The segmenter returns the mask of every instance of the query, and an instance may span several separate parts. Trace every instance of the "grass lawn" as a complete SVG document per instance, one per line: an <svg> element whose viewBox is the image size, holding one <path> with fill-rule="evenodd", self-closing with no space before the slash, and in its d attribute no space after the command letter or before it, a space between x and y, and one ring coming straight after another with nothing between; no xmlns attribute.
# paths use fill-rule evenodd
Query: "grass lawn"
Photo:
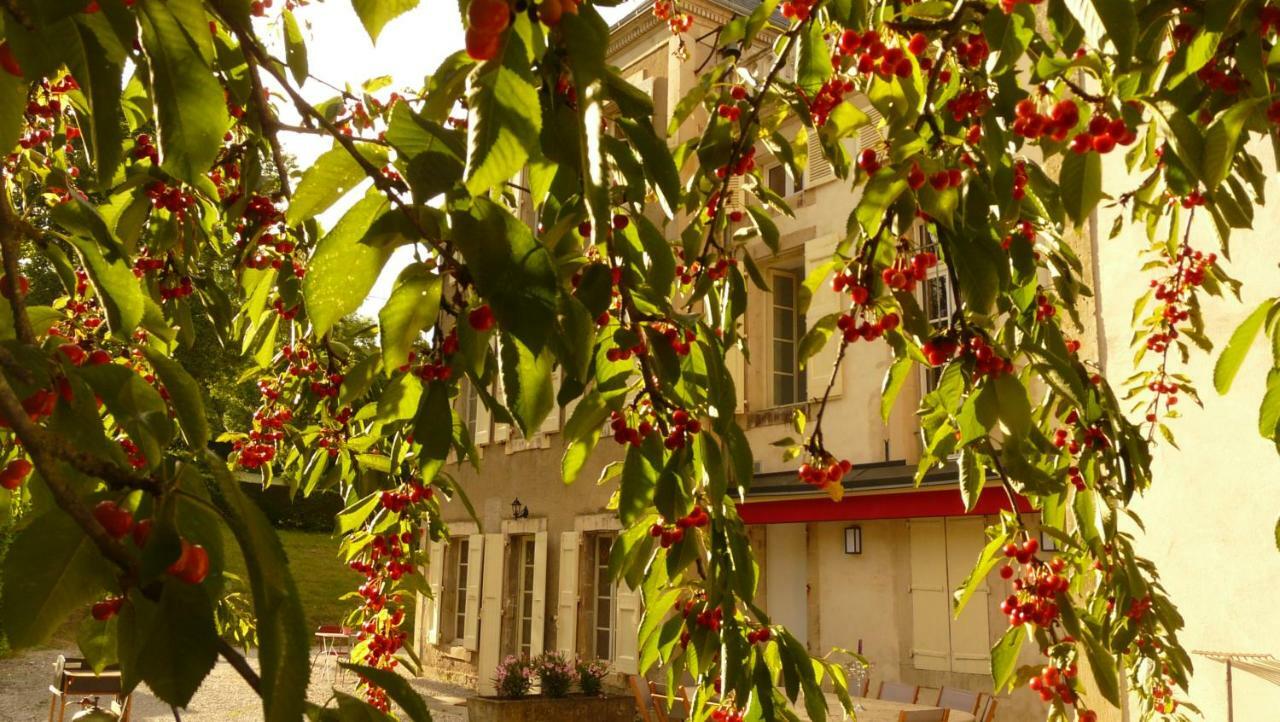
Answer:
<svg viewBox="0 0 1280 722"><path fill-rule="evenodd" d="M278 530L307 618L308 629L313 630L321 624L341 624L356 604L356 599L341 600L342 596L357 589L365 577L347 568L338 555L339 539L324 533ZM228 552L227 566L230 571L246 578L243 560L239 555L234 541L227 531L224 545ZM407 609L404 629L412 634L413 609Z"/></svg>

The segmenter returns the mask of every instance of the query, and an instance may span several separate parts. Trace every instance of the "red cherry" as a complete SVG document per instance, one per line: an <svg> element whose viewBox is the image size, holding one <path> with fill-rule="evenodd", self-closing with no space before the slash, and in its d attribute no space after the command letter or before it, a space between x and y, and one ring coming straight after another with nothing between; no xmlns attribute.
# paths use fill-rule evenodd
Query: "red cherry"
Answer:
<svg viewBox="0 0 1280 722"><path fill-rule="evenodd" d="M0 487L10 491L15 490L21 486L32 470L32 466L31 462L25 459L14 459L7 464L0 473Z"/></svg>
<svg viewBox="0 0 1280 722"><path fill-rule="evenodd" d="M106 351L102 349L95 349L88 357L88 363L91 365L103 365L111 363L112 359L111 355Z"/></svg>
<svg viewBox="0 0 1280 722"><path fill-rule="evenodd" d="M109 535L117 539L121 538L130 532L133 526L133 517L129 511L119 506L116 502L109 500L104 500L95 505L93 512L93 516Z"/></svg>
<svg viewBox="0 0 1280 722"><path fill-rule="evenodd" d="M919 56L923 54L927 49L928 45L928 40L926 36L921 33L915 33L910 39L908 43L908 50L912 55Z"/></svg>
<svg viewBox="0 0 1280 722"><path fill-rule="evenodd" d="M22 68L13 54L8 42L0 42L0 68L12 75L19 78L23 78L23 73Z"/></svg>
<svg viewBox="0 0 1280 722"><path fill-rule="evenodd" d="M209 570L209 555L203 546L196 544L189 547L186 552L187 560L178 576L180 580L189 584L200 584L206 577Z"/></svg>
<svg viewBox="0 0 1280 722"><path fill-rule="evenodd" d="M73 343L69 343L58 346L58 351L66 357L71 364L78 366L83 364L86 359L88 354L80 345Z"/></svg>
<svg viewBox="0 0 1280 722"><path fill-rule="evenodd" d="M190 550L192 545L184 538L179 541L181 541L181 550L179 555L175 561L166 569L167 573L174 576L178 576L184 572L190 558Z"/></svg>
<svg viewBox="0 0 1280 722"><path fill-rule="evenodd" d="M468 8L468 16L469 26L472 31L492 36L500 33L507 28L510 21L511 8L505 0L472 0Z"/></svg>
<svg viewBox="0 0 1280 722"><path fill-rule="evenodd" d="M491 330L494 326L495 320L492 310L488 305L483 305L472 310L468 316L468 320L473 329L483 332Z"/></svg>
<svg viewBox="0 0 1280 722"><path fill-rule="evenodd" d="M470 28L466 33L465 42L468 55L474 60L481 62L490 60L497 57L501 40L501 34L486 34Z"/></svg>
<svg viewBox="0 0 1280 722"><path fill-rule="evenodd" d="M113 597L94 603L91 608L91 616L97 621L106 621L117 614L123 603L123 597Z"/></svg>
<svg viewBox="0 0 1280 722"><path fill-rule="evenodd" d="M152 530L154 523L152 519L145 519L138 522L134 527L132 534L133 542L140 548L146 545Z"/></svg>

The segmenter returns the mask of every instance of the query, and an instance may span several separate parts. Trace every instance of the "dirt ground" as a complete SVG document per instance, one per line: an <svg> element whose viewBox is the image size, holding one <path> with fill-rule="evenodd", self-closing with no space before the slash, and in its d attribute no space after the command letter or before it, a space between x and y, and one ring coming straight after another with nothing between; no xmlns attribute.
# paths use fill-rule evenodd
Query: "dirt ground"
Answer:
<svg viewBox="0 0 1280 722"><path fill-rule="evenodd" d="M0 722L32 722L48 719L50 700L49 686L52 675L52 664L60 651L54 649L22 653L0 661ZM187 708L180 712L182 722L210 722L263 720L259 700L229 665L220 659ZM436 722L466 722L465 707L457 706L471 692L464 688L413 678L410 683L426 698ZM354 691L355 677L349 673L335 679L335 665L329 660L323 659L315 665L308 696L315 703L325 703L334 687L346 692ZM132 719L136 722L174 721L174 714L143 685L134 693ZM65 719L70 720L79 707L69 704ZM74 651L66 651L67 656L74 656ZM256 657L250 660L256 666Z"/></svg>

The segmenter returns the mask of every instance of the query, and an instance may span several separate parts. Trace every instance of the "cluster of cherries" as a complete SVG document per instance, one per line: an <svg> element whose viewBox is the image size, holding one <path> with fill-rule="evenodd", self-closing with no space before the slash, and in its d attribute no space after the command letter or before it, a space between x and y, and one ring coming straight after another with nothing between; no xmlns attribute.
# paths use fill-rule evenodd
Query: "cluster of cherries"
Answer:
<svg viewBox="0 0 1280 722"><path fill-rule="evenodd" d="M395 655L403 646L408 636L401 628L405 615L399 592L390 589L389 584L414 573L413 548L416 532L406 531L374 535L362 555L367 560L355 559L347 565L367 580L356 590L363 600L362 611L366 617L356 636L365 648L363 664L380 669L394 669L398 664ZM384 711L390 707L384 691L365 680L364 691L367 702Z"/></svg>
<svg viewBox="0 0 1280 722"><path fill-rule="evenodd" d="M806 98L810 114L816 127L821 127L825 124L829 116L843 101L845 95L853 91L855 86L852 80L841 76L837 74L828 79L811 98ZM804 93L801 89L802 98Z"/></svg>
<svg viewBox="0 0 1280 722"><path fill-rule="evenodd" d="M652 11L655 18L662 21L667 22L668 26L673 34L680 34L686 32L692 27L693 17L690 13L675 11L674 4L669 0L657 0L654 4Z"/></svg>
<svg viewBox="0 0 1280 722"><path fill-rule="evenodd" d="M1090 119L1085 133L1078 134L1073 138L1070 147L1075 154L1086 154L1092 151L1101 154L1107 154L1118 146L1129 146L1137 140L1137 134L1120 118L1110 119L1102 115L1097 115Z"/></svg>
<svg viewBox="0 0 1280 722"><path fill-rule="evenodd" d="M686 286L693 285L704 271L710 281L717 281L723 278L728 273L728 269L737 265L737 258L719 258L713 263L705 267L697 260L687 266L683 264L678 264L675 269L675 274L681 285ZM729 214L730 220L737 222L742 214L738 211L734 211Z"/></svg>
<svg viewBox="0 0 1280 722"><path fill-rule="evenodd" d="M946 107L955 122L960 123L983 116L991 108L991 101L989 96L985 91L973 89L960 92L946 103ZM976 125L980 137L981 125Z"/></svg>
<svg viewBox="0 0 1280 722"><path fill-rule="evenodd" d="M0 471L0 487L9 491L13 491L19 488L26 480L31 472L33 467L31 462L24 458L18 458L10 461Z"/></svg>
<svg viewBox="0 0 1280 722"><path fill-rule="evenodd" d="M701 424L699 420L690 416L688 412L683 409L676 409L672 414L671 419L672 423L670 431L664 440L664 446L669 450L683 449L689 442L691 437L701 432Z"/></svg>
<svg viewBox="0 0 1280 722"><path fill-rule="evenodd" d="M710 522L710 518L703 508L696 505L691 513L676 520L674 524L665 524L661 522L655 522L650 529L650 536L659 540L660 545L664 550L683 540L686 530L692 528L701 528L707 526Z"/></svg>
<svg viewBox="0 0 1280 722"><path fill-rule="evenodd" d="M1151 279L1154 298L1164 304L1161 310L1162 326L1164 330L1153 333L1146 340L1147 349L1161 354L1179 335L1175 324L1185 322L1190 316L1188 309L1189 298L1204 281L1205 275L1217 261L1216 253L1205 254L1184 245L1173 260L1173 274L1166 280Z"/></svg>
<svg viewBox="0 0 1280 722"><path fill-rule="evenodd" d="M909 77L914 69L907 52L917 57L927 51L928 41L924 35L918 33L909 40L906 49L899 47L887 47L877 30L868 30L862 33L847 28L841 35L838 42L838 56L834 59L837 63L841 63L841 57L850 58L857 56L857 60L851 62L850 67L863 76L876 74L885 79L892 77Z"/></svg>
<svg viewBox="0 0 1280 722"><path fill-rule="evenodd" d="M852 464L848 459L838 460L828 455L824 460L816 458L801 465L798 471L798 477L806 484L820 488L824 488L831 484L839 483L852 468Z"/></svg>
<svg viewBox="0 0 1280 722"><path fill-rule="evenodd" d="M743 154L732 166L726 165L716 169L715 174L717 178L722 179L729 175L741 176L753 171L756 166L756 149L754 145L745 150ZM747 89L741 85L734 85L730 90L731 99L740 102L747 98Z"/></svg>
<svg viewBox="0 0 1280 722"><path fill-rule="evenodd" d="M468 26L465 37L465 44L468 55L475 61L487 61L497 56L501 43L502 36L510 24L511 8L506 0L473 0L468 7Z"/></svg>
<svg viewBox="0 0 1280 722"><path fill-rule="evenodd" d="M654 430L653 424L647 420L643 420L634 427L630 426L625 415L614 410L611 414L610 426L615 442L621 445L632 445L637 446L641 444L644 438L648 437Z"/></svg>
<svg viewBox="0 0 1280 722"><path fill-rule="evenodd" d="M1051 664L1043 667L1041 674L1033 677L1028 682L1028 687L1039 695L1043 702L1050 702L1056 697L1060 699L1066 704L1074 704L1077 699L1077 694L1071 686L1071 680L1076 678L1078 672L1076 664L1071 664L1064 668L1060 668Z"/></svg>
<svg viewBox="0 0 1280 722"><path fill-rule="evenodd" d="M798 21L803 22L809 18L816 3L816 0L786 0L780 5L783 16L789 20Z"/></svg>
<svg viewBox="0 0 1280 722"><path fill-rule="evenodd" d="M957 188L964 184L964 174L961 168L941 169L927 176L917 163L913 164L907 175L907 182L912 191L920 190L927 182L933 189L940 192L949 188Z"/></svg>
<svg viewBox="0 0 1280 722"><path fill-rule="evenodd" d="M682 329L673 323L657 322L651 326L665 338L674 353L678 356L686 356L690 352L691 344L696 340L696 332L691 329Z"/></svg>
<svg viewBox="0 0 1280 722"><path fill-rule="evenodd" d="M1015 110L1015 119L1011 128L1013 134L1032 140L1047 136L1058 143L1066 140L1079 123L1080 119L1079 108L1074 100L1063 99L1051 106L1047 113L1042 112L1036 99L1026 98L1017 103Z"/></svg>
<svg viewBox="0 0 1280 722"><path fill-rule="evenodd" d="M1006 234L1001 241L1001 246L1003 250L1007 251L1011 249L1015 238L1021 238L1028 243L1034 245L1037 237L1037 230L1035 225L1031 220L1023 219L1016 223L1016 228L1013 233ZM1015 191L1019 188L1015 175Z"/></svg>
<svg viewBox="0 0 1280 722"><path fill-rule="evenodd" d="M725 707L721 706L716 708L711 712L710 719L714 722L743 722L744 718L744 713L732 707Z"/></svg>
<svg viewBox="0 0 1280 722"><path fill-rule="evenodd" d="M859 306L840 316L837 320L837 327L841 332L844 343L853 343L860 339L871 341L878 339L885 333L896 329L900 324L901 320L899 315L894 312L886 313L878 319L869 318L866 307Z"/></svg>
<svg viewBox="0 0 1280 722"><path fill-rule="evenodd" d="M1019 4L1036 5L1040 4L1045 0L1000 0L1000 5L1003 11L1007 14L1013 13Z"/></svg>
<svg viewBox="0 0 1280 722"><path fill-rule="evenodd" d="M696 625L709 630L714 633L718 633L723 622L723 609L718 606L711 607L707 602L704 593L700 592L697 595L685 601L681 609L682 616L687 620L692 617ZM689 633L686 629L681 636L681 645L686 646L689 640Z"/></svg>
<svg viewBox="0 0 1280 722"><path fill-rule="evenodd" d="M1064 422L1069 428L1059 428L1055 430L1052 442L1057 449L1064 449L1073 457L1078 456L1086 449L1101 450L1110 446L1110 441L1102 428L1096 425L1092 426L1082 423L1078 412L1073 409L1065 417Z"/></svg>
<svg viewBox="0 0 1280 722"><path fill-rule="evenodd" d="M1246 83L1241 70L1237 67L1231 67L1224 70L1219 64L1219 58L1211 58L1197 73L1197 78L1211 90L1218 91L1226 95L1238 95L1243 89Z"/></svg>
<svg viewBox="0 0 1280 722"><path fill-rule="evenodd" d="M159 164L159 152L157 147L153 144L150 134L142 133L137 136L135 140L135 145L132 151L132 155L135 160L149 159L154 164Z"/></svg>
<svg viewBox="0 0 1280 722"><path fill-rule="evenodd" d="M1005 557L1017 560L1022 566L1021 575L1013 581L1013 593L1000 603L1000 611L1008 617L1009 624L1014 627L1028 625L1048 627L1054 624L1060 613L1056 598L1059 593L1064 592L1070 587L1070 580L1060 573L1065 569L1065 562L1058 558L1047 564L1034 560L1039 547L1038 540L1031 538L1019 545L1011 543L1005 547ZM1000 570L1002 578L1009 579L1015 576L1014 567L1007 565Z"/></svg>
<svg viewBox="0 0 1280 722"><path fill-rule="evenodd" d="M1050 298L1044 293L1037 295L1036 302L1035 318L1037 322L1043 323L1056 316L1057 309Z"/></svg>
<svg viewBox="0 0 1280 722"><path fill-rule="evenodd" d="M885 285L891 289L910 293L914 291L917 283L922 282L927 278L928 271L936 267L938 262L936 254L930 251L921 251L908 257L903 255L895 257L894 262L881 271L881 278Z"/></svg>
<svg viewBox="0 0 1280 722"><path fill-rule="evenodd" d="M768 642L772 637L772 630L768 627L760 627L760 628L749 631L746 636L747 641L752 644Z"/></svg>
<svg viewBox="0 0 1280 722"><path fill-rule="evenodd" d="M434 494L433 490L418 479L411 479L400 484L397 488L382 491L379 498L380 505L387 510L399 514L412 505L429 501L433 498Z"/></svg>

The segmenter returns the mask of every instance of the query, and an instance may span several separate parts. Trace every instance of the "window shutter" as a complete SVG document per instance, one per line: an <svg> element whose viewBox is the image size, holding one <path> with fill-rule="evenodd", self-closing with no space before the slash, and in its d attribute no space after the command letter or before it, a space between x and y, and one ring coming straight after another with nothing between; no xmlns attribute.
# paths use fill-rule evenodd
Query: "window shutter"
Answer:
<svg viewBox="0 0 1280 722"><path fill-rule="evenodd" d="M491 436L491 416L488 408L480 396L476 391L477 397L475 407L476 418L475 423L476 430L473 442L477 446L489 444ZM468 393L473 393L470 389Z"/></svg>
<svg viewBox="0 0 1280 722"><path fill-rule="evenodd" d="M616 634L614 656L614 666L617 672L624 674L638 674L638 632L640 627L642 603L640 592L629 588L623 581L616 586Z"/></svg>
<svg viewBox="0 0 1280 722"><path fill-rule="evenodd" d="M951 672L972 674L986 674L990 671L989 590L985 579L976 589L958 618L949 613L951 648ZM968 575L972 561L980 556L986 541L984 520L980 518L967 519L950 519L946 521L946 551L948 582L948 602L954 607L950 591L960 587Z"/></svg>
<svg viewBox="0 0 1280 722"><path fill-rule="evenodd" d="M445 555L445 545L440 542L431 542L429 548L428 585L429 583L430 598L424 601L425 610L424 615L427 630L426 637L427 643L434 645L440 643L440 628L443 591L442 587Z"/></svg>
<svg viewBox="0 0 1280 722"><path fill-rule="evenodd" d="M884 138L879 129L879 125L884 116L863 96L859 96L854 102L855 106L869 117L869 122L858 129L857 137L858 143L857 151L866 148L874 148L879 150Z"/></svg>
<svg viewBox="0 0 1280 722"><path fill-rule="evenodd" d="M950 644L949 633L950 607L947 580L946 546L944 523L941 519L911 519L909 525L910 557L910 589L912 616L911 656L914 668L922 670L950 671Z"/></svg>
<svg viewBox="0 0 1280 722"><path fill-rule="evenodd" d="M533 594L531 615L530 652L531 657L541 654L545 649L545 608L546 604L547 572L548 533L543 531L534 534Z"/></svg>
<svg viewBox="0 0 1280 722"><path fill-rule="evenodd" d="M579 585L580 535L576 532L561 532L560 541L558 577L559 583L556 619L556 650L570 656L577 656L577 623L580 593Z"/></svg>
<svg viewBox="0 0 1280 722"><path fill-rule="evenodd" d="M807 394L809 398L821 398L832 376L834 363L838 354L839 338L833 334L823 348L807 360L805 367L807 378ZM824 282L815 290L804 315L806 329L812 327L821 317L845 309L844 296L833 291L829 282ZM809 240L804 247L806 276L831 259L838 240L835 236L831 235ZM833 398L842 394L845 368L841 367L831 391Z"/></svg>
<svg viewBox="0 0 1280 722"><path fill-rule="evenodd" d="M725 364L734 383L736 394L736 404L735 413L744 413L746 409L746 386L745 359L741 351L736 346L727 350L725 358Z"/></svg>
<svg viewBox="0 0 1280 722"><path fill-rule="evenodd" d="M501 629L506 536L499 534L484 534L483 579L481 589L479 643L477 666L479 690L481 694L493 694L495 690L492 677L498 663Z"/></svg>
<svg viewBox="0 0 1280 722"><path fill-rule="evenodd" d="M471 651L477 651L479 638L479 615L480 609L485 536L480 533L468 536L468 576L465 599L464 627L462 638L464 648Z"/></svg>
<svg viewBox="0 0 1280 722"><path fill-rule="evenodd" d="M833 170L823 151L817 132L812 130L808 135L807 142L807 157L808 177L804 187L811 188L835 179Z"/></svg>
<svg viewBox="0 0 1280 722"><path fill-rule="evenodd" d="M499 443L505 442L510 436L511 428L509 423L495 423L493 429L492 438L494 442ZM501 374L498 374L495 384L495 399L504 406L506 402L505 389L503 385Z"/></svg>
<svg viewBox="0 0 1280 722"><path fill-rule="evenodd" d="M560 420L561 409L558 403L554 403L550 412L539 428L540 432L546 434L550 434L558 432L561 429ZM558 392L562 376L562 369L558 368L553 370L552 377L553 395Z"/></svg>
<svg viewBox="0 0 1280 722"><path fill-rule="evenodd" d="M743 184L743 176L735 174L730 176L727 191L727 196L725 200L725 207L728 212L745 212L745 206Z"/></svg>

